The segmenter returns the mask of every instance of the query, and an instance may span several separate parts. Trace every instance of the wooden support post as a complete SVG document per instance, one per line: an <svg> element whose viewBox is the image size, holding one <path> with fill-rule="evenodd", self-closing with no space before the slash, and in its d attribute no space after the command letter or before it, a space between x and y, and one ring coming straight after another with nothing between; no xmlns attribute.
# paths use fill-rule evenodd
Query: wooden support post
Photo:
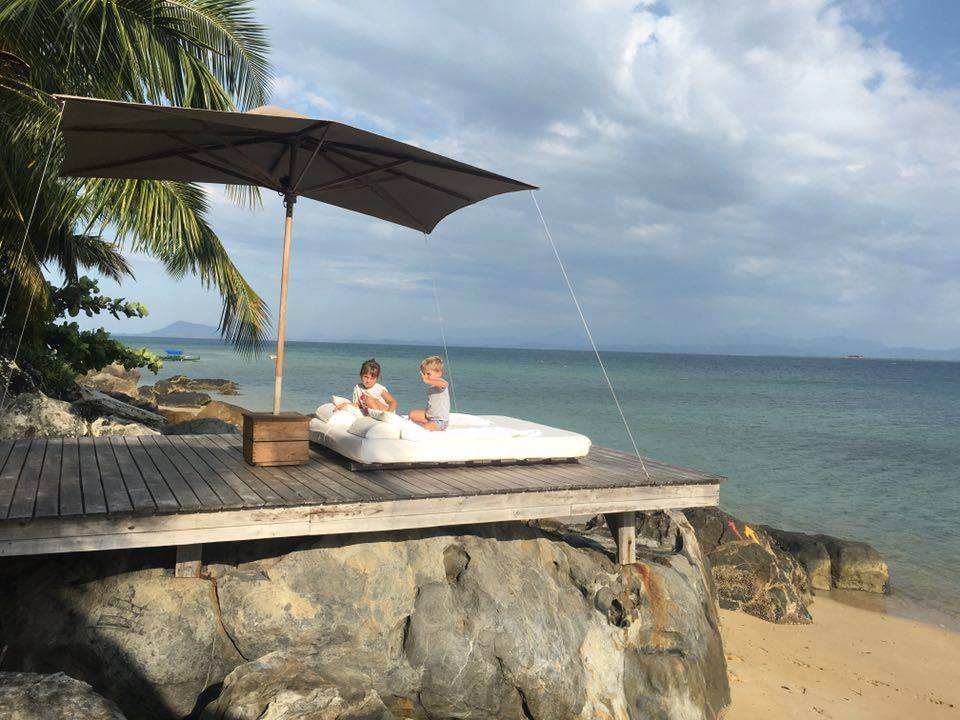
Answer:
<svg viewBox="0 0 960 720"><path fill-rule="evenodd" d="M190 545L178 545L176 548L176 556L175 577L180 578L196 578L200 577L202 561L202 544L194 544Z"/></svg>
<svg viewBox="0 0 960 720"><path fill-rule="evenodd" d="M632 564L636 562L636 530L635 526L636 512L630 511L628 512L608 513L604 514L608 527L617 546L617 562L621 565Z"/></svg>

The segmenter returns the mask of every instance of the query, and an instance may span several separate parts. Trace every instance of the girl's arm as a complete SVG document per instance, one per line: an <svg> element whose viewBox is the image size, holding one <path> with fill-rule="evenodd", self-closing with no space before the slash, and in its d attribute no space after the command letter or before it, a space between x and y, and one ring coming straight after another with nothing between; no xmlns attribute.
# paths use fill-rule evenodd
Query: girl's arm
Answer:
<svg viewBox="0 0 960 720"><path fill-rule="evenodd" d="M388 391L384 389L382 394L382 398L387 402L387 411L394 412L398 406L398 403Z"/></svg>

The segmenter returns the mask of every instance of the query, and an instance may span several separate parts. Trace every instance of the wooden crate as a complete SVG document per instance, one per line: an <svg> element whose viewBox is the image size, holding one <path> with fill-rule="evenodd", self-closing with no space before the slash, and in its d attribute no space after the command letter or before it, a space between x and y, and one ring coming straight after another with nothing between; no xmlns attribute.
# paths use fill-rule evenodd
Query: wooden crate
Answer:
<svg viewBox="0 0 960 720"><path fill-rule="evenodd" d="M248 464L260 466L298 465L307 463L309 457L309 417L296 412L284 412L277 415L267 412L257 412L243 411L243 457Z"/></svg>

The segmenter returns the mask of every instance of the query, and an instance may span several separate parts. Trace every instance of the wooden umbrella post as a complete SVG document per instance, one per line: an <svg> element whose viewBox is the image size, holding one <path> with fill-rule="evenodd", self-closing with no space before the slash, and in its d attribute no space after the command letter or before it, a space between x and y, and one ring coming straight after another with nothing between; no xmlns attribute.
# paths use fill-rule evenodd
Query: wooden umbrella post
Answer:
<svg viewBox="0 0 960 720"><path fill-rule="evenodd" d="M290 250L292 237L293 223L293 210L297 195L288 192L283 200L286 210L284 228L284 235L281 278L277 343L277 350L275 370L275 385L273 409L273 414L278 415L280 411L283 369L287 294Z"/></svg>
<svg viewBox="0 0 960 720"><path fill-rule="evenodd" d="M245 461L253 465L263 466L294 465L306 463L309 458L309 418L297 412L280 413L284 355L285 326L290 250L293 226L293 209L297 195L288 191L284 198L286 213L285 217L277 343L277 352L275 368L275 389L272 413L243 411L243 449Z"/></svg>

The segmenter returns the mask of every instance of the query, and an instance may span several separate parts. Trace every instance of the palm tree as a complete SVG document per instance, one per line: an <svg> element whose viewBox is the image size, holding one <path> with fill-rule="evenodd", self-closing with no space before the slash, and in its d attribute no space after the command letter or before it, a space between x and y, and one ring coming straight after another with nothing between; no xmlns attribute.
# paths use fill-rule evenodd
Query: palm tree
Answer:
<svg viewBox="0 0 960 720"><path fill-rule="evenodd" d="M222 296L221 333L242 353L256 352L269 327L267 307L235 267L207 220L208 206L203 189L188 182L55 178L62 147L55 139L60 111L50 95L57 93L222 110L245 109L265 103L269 75L265 29L254 21L249 0L3 0L0 16L0 290L6 298L0 331L13 334L39 317L48 300L43 270L57 268L68 280L76 278L80 269L90 269L116 279L133 274L122 253L139 251L156 257L175 278L192 273ZM233 189L238 202L258 203L255 191Z"/></svg>

